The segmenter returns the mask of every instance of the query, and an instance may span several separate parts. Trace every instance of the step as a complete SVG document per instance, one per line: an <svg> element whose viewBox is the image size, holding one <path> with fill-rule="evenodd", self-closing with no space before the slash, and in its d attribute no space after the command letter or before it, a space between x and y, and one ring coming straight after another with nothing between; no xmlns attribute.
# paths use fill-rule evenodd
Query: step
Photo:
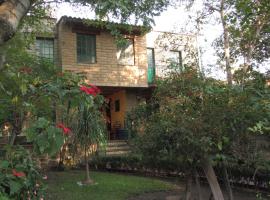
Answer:
<svg viewBox="0 0 270 200"><path fill-rule="evenodd" d="M120 148L118 147L122 148L120 147L126 148L124 147L129 147L129 145L127 144L120 144L116 145L108 145L105 147L106 149L109 148Z"/></svg>
<svg viewBox="0 0 270 200"><path fill-rule="evenodd" d="M109 152L114 151L119 151L120 150L125 151L130 150L130 148L127 144L126 146L119 146L107 147L106 150L107 152L111 151Z"/></svg>
<svg viewBox="0 0 270 200"><path fill-rule="evenodd" d="M108 141L107 145L115 145L128 144L126 140L112 140Z"/></svg>
<svg viewBox="0 0 270 200"><path fill-rule="evenodd" d="M114 151L112 152L106 152L106 155L109 156L116 156L129 154L131 151Z"/></svg>

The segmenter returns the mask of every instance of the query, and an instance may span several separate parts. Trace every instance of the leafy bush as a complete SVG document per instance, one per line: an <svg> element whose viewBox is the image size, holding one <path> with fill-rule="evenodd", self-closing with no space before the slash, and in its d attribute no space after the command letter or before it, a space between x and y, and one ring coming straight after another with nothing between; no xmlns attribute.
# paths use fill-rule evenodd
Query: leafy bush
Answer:
<svg viewBox="0 0 270 200"><path fill-rule="evenodd" d="M53 155L59 151L64 142L64 137L62 132L60 128L58 128L50 122L44 118L40 118L32 124L26 131L27 136L28 140L32 142L33 144L34 150L37 154L41 154L48 153L49 155Z"/></svg>
<svg viewBox="0 0 270 200"><path fill-rule="evenodd" d="M43 197L45 187L42 183L42 177L39 171L35 162L31 157L29 152L20 146L5 146L5 155L4 160L0 160L0 195L1 199L9 198L14 199L39 199Z"/></svg>

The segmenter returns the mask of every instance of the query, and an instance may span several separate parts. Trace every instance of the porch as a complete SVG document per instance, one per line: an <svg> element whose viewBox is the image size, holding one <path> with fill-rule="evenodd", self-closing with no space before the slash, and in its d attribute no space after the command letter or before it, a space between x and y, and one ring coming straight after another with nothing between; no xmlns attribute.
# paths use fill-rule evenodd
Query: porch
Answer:
<svg viewBox="0 0 270 200"><path fill-rule="evenodd" d="M126 125L126 116L129 111L133 108L140 103L145 102L147 98L149 98L151 91L149 88L138 88L118 87L100 86L101 93L105 98L105 104L103 112L106 120L106 124L108 133L108 140L128 140L128 131Z"/></svg>

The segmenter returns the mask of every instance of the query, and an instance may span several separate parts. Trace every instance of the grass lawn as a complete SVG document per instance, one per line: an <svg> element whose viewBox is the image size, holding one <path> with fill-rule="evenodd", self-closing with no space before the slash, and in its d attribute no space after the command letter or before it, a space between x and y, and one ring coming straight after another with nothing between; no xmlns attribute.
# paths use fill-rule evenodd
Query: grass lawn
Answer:
<svg viewBox="0 0 270 200"><path fill-rule="evenodd" d="M80 186L76 182L84 180L84 171L68 171L66 172L51 172L48 177L48 182L47 180L48 188L47 195L46 199L53 200L119 200L123 200L133 195L142 193L147 192L174 189L174 185L170 183L155 179L135 176L130 175L123 175L114 173L98 172L91 172L91 177L97 184L94 185Z"/></svg>

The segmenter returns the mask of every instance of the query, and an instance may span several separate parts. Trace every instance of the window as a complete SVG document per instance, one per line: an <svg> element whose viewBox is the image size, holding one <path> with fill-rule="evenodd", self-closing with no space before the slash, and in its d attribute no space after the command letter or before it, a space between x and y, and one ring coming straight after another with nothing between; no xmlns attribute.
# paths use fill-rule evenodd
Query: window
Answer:
<svg viewBox="0 0 270 200"><path fill-rule="evenodd" d="M126 39L126 44L124 46L118 47L117 52L117 56L118 64L125 65L134 65L134 43L133 39Z"/></svg>
<svg viewBox="0 0 270 200"><path fill-rule="evenodd" d="M45 38L37 38L36 41L36 48L37 54L38 56L43 58L47 58L53 61L54 57L54 41L53 39Z"/></svg>
<svg viewBox="0 0 270 200"><path fill-rule="evenodd" d="M120 100L115 100L115 112L119 112L120 110Z"/></svg>
<svg viewBox="0 0 270 200"><path fill-rule="evenodd" d="M182 66L182 52L180 51L170 51L169 54L169 62L171 62L180 66Z"/></svg>
<svg viewBox="0 0 270 200"><path fill-rule="evenodd" d="M148 66L150 68L155 68L155 62L154 49L152 48L147 48L147 52Z"/></svg>
<svg viewBox="0 0 270 200"><path fill-rule="evenodd" d="M80 63L96 63L96 36L94 35L81 34L77 34L77 62Z"/></svg>
<svg viewBox="0 0 270 200"><path fill-rule="evenodd" d="M148 83L151 84L154 82L155 76L155 64L154 49L152 48L147 48L147 53L148 67L148 71L147 75L148 79Z"/></svg>

